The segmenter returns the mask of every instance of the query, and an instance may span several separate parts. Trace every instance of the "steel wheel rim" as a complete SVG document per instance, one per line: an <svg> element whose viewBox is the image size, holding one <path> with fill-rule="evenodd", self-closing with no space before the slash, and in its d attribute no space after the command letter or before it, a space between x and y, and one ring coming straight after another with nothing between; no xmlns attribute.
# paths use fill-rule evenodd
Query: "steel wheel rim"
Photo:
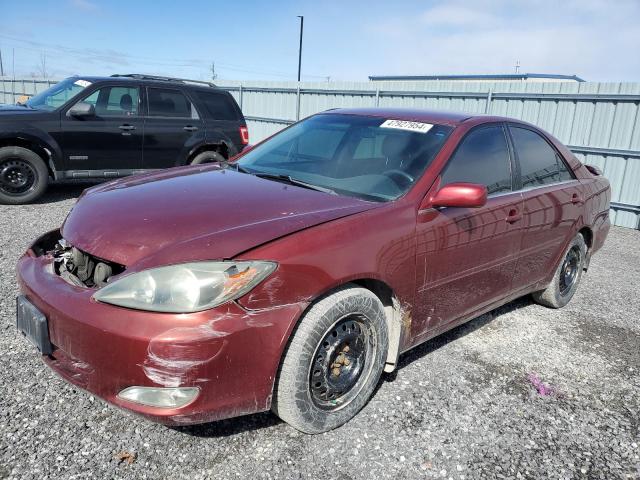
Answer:
<svg viewBox="0 0 640 480"><path fill-rule="evenodd" d="M23 195L31 191L35 188L36 182L38 175L34 167L28 162L18 158L10 158L0 162L0 191L8 195L13 196Z"/></svg>
<svg viewBox="0 0 640 480"><path fill-rule="evenodd" d="M560 276L560 294L564 296L573 288L577 281L581 261L581 252L578 246L573 246L566 255L561 267Z"/></svg>
<svg viewBox="0 0 640 480"><path fill-rule="evenodd" d="M372 360L375 350L375 343L371 329L367 324L365 315L360 314L350 314L338 320L327 332L315 351L310 369L308 387L310 398L319 409L330 411L341 409L350 403L358 396L372 369Z"/></svg>

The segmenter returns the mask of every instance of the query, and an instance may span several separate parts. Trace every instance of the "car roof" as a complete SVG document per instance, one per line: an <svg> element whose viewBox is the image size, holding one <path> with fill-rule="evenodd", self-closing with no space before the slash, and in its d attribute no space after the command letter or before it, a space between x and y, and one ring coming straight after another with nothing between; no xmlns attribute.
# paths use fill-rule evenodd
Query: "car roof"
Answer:
<svg viewBox="0 0 640 480"><path fill-rule="evenodd" d="M143 82L146 84L151 84L161 86L165 86L169 85L174 86L188 87L190 89L196 89L207 90L214 89L223 92L225 91L211 84L210 85L195 83L190 83L190 80L172 79L161 79L121 76L75 76L71 78L76 78L89 81L90 83L106 82L129 83L127 82L138 83Z"/></svg>
<svg viewBox="0 0 640 480"><path fill-rule="evenodd" d="M421 122L454 126L473 119L477 123L501 121L518 121L509 118L480 114L439 110L418 109L406 108L344 108L327 110L322 114L334 114L367 116Z"/></svg>

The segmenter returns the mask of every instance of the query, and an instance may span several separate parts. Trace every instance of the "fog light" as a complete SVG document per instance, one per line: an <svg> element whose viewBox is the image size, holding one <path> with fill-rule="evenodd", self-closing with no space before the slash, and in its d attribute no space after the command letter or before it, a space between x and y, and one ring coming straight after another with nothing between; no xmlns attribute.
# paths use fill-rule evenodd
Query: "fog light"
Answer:
<svg viewBox="0 0 640 480"><path fill-rule="evenodd" d="M195 387L176 387L166 388L154 387L132 386L121 391L117 396L118 398L140 404L160 408L177 408L185 406L194 400L199 393L199 388Z"/></svg>

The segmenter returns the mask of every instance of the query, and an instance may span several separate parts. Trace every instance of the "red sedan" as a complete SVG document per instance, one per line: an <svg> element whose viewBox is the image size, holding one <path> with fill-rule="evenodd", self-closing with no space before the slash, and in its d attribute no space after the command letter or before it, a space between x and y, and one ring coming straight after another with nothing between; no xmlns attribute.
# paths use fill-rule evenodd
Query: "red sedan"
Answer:
<svg viewBox="0 0 640 480"><path fill-rule="evenodd" d="M609 229L610 185L596 168L581 164L563 144L534 126L507 118L414 110L357 109L328 111L303 120L247 151L230 164L186 167L116 181L89 189L80 198L61 228L39 238L19 261L18 327L38 348L47 364L65 379L118 406L167 424L199 423L270 409L297 429L311 433L323 432L346 423L368 402L383 371L393 371L401 353L453 327L520 296L531 294L538 303L558 309L571 300L593 253L602 246Z"/></svg>

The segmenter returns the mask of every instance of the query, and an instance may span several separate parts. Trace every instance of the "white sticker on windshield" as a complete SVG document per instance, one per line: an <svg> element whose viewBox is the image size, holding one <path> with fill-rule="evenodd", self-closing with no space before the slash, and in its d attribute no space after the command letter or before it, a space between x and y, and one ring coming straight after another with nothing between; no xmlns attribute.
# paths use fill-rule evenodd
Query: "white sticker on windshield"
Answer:
<svg viewBox="0 0 640 480"><path fill-rule="evenodd" d="M385 128L398 129L416 132L422 133L426 133L434 126L431 124L411 121L399 120L393 120L389 119L391 120L387 120L380 125L380 128Z"/></svg>
<svg viewBox="0 0 640 480"><path fill-rule="evenodd" d="M79 79L79 80L74 81L74 84L82 87L85 88L91 85L91 82L90 82L86 80Z"/></svg>

